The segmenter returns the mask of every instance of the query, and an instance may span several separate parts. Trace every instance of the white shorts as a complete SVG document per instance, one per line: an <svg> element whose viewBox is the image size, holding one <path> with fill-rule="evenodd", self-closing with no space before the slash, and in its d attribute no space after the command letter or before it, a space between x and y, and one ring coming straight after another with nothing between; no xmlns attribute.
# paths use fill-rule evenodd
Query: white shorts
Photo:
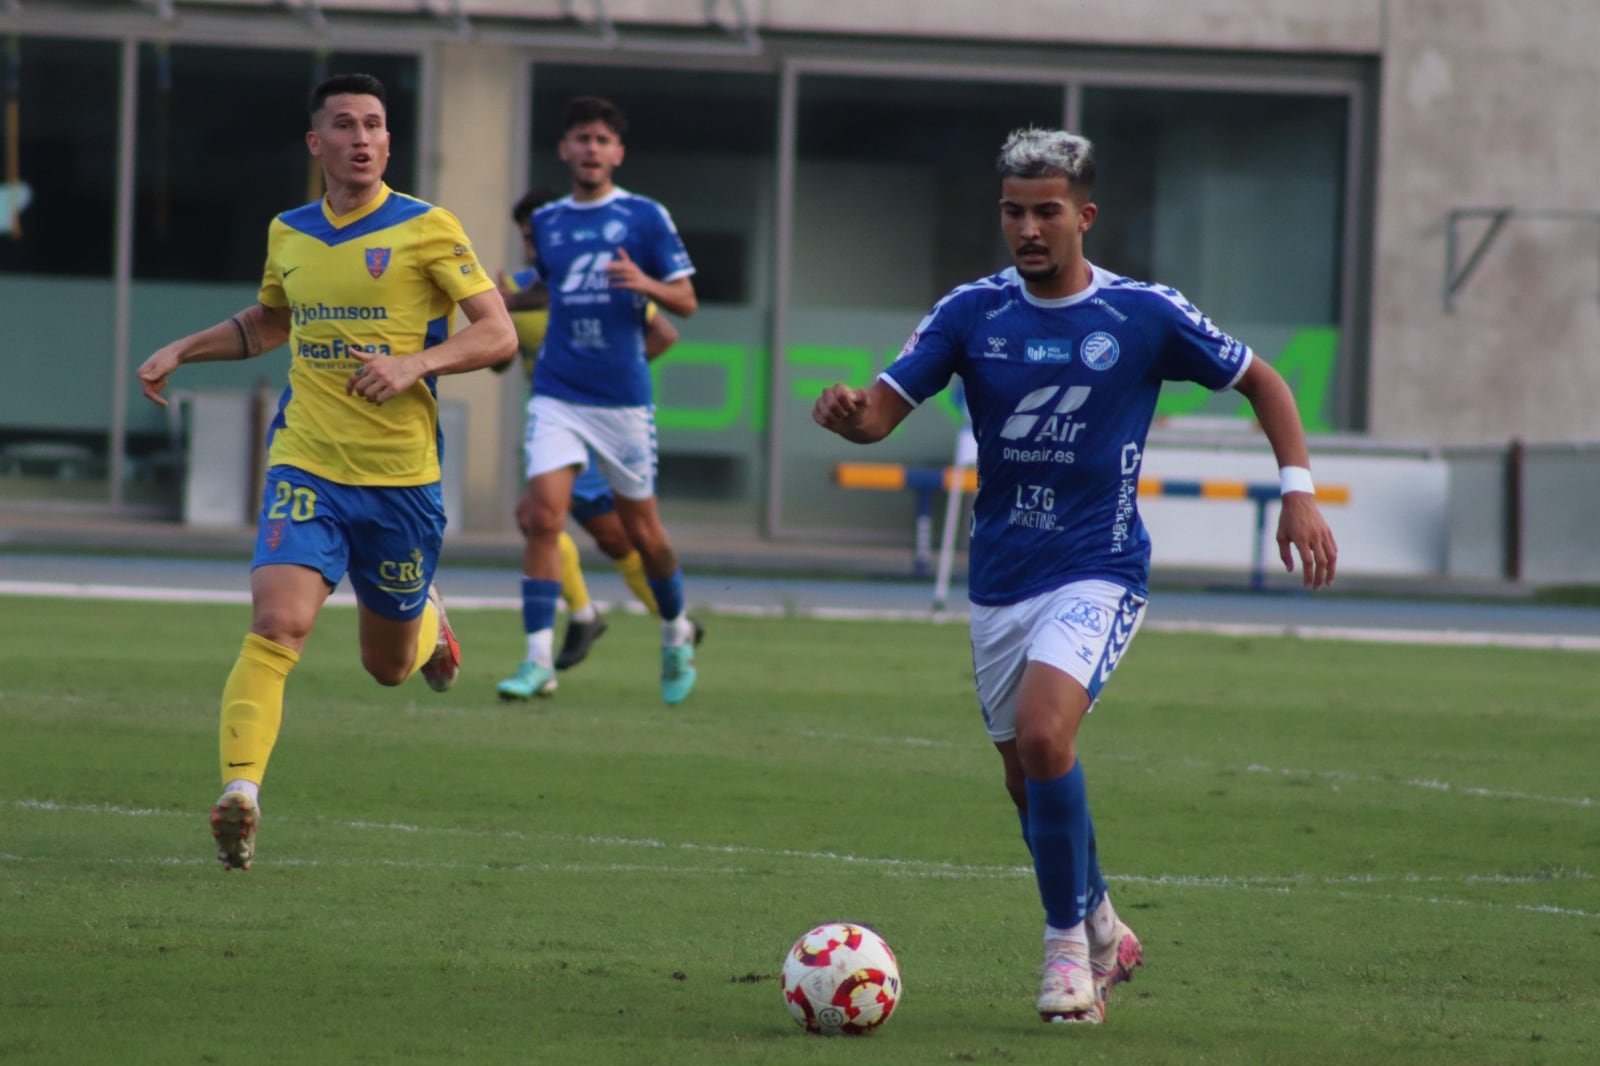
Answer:
<svg viewBox="0 0 1600 1066"><path fill-rule="evenodd" d="M525 477L529 478L568 466L587 467L591 451L597 468L618 496L634 500L648 499L654 495L657 454L653 408L648 406L626 407L606 407L574 404L537 394L528 401L524 443Z"/></svg>
<svg viewBox="0 0 1600 1066"><path fill-rule="evenodd" d="M997 607L971 606L970 628L977 693L989 736L997 743L1015 738L1017 699L1027 662L1036 661L1062 670L1084 687L1093 702L1114 670L1142 622L1147 600L1118 585L1101 579L1074 582L1015 604Z"/></svg>

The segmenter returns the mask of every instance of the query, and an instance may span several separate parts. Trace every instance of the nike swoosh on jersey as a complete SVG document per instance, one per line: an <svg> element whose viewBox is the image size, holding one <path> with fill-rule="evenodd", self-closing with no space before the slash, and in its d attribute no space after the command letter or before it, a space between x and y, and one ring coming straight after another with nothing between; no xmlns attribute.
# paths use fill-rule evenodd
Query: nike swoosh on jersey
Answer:
<svg viewBox="0 0 1600 1066"><path fill-rule="evenodd" d="M294 272L300 269L303 264L288 268L282 272L282 276L285 278Z"/></svg>
<svg viewBox="0 0 1600 1066"><path fill-rule="evenodd" d="M409 610L422 603L425 597L406 603L402 603L398 605L398 610Z"/></svg>

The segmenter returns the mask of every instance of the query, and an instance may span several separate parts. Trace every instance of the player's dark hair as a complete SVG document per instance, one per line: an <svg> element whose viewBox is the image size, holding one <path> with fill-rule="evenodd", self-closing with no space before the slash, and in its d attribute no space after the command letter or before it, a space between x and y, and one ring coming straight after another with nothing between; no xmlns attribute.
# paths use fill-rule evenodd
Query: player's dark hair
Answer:
<svg viewBox="0 0 1600 1066"><path fill-rule="evenodd" d="M323 109L329 96L344 94L375 96L386 111L387 107L386 91L382 81L369 73L335 74L323 80L311 90L308 100L308 109L311 121L315 125L317 116Z"/></svg>
<svg viewBox="0 0 1600 1066"><path fill-rule="evenodd" d="M596 121L605 123L619 139L624 139L628 129L628 121L620 109L608 100L593 96L580 96L569 101L562 114L561 127L563 134L576 126Z"/></svg>
<svg viewBox="0 0 1600 1066"><path fill-rule="evenodd" d="M561 194L544 185L528 190L513 206L510 216L519 227L526 223L537 209L547 203L558 198Z"/></svg>

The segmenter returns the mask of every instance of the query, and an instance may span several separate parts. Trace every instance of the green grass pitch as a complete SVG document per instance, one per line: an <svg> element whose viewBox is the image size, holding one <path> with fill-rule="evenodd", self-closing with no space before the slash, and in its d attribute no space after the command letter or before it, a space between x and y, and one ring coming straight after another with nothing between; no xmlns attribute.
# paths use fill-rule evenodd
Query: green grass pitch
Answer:
<svg viewBox="0 0 1600 1066"><path fill-rule="evenodd" d="M458 688L440 697L419 682L382 690L359 670L353 611L330 607L290 680L283 732L266 781L258 859L247 873L217 867L205 815L216 794L216 700L248 622L247 608L0 599L0 1061L25 1063L916 1064L953 1063L1592 1063L1600 1061L1600 688L1594 656L1563 652L1405 647L1147 633L1139 637L1081 738L1103 862L1119 909L1145 940L1147 963L1099 1028L1042 1026L1032 1011L1043 915L973 696L963 626L709 617L698 691L677 710L659 703L654 623L624 616L550 701L502 705L492 689L521 656L520 624L512 611L453 611L466 659ZM873 924L899 954L906 994L887 1026L862 1040L808 1038L787 1016L776 980L784 950L809 925L836 917Z"/></svg>

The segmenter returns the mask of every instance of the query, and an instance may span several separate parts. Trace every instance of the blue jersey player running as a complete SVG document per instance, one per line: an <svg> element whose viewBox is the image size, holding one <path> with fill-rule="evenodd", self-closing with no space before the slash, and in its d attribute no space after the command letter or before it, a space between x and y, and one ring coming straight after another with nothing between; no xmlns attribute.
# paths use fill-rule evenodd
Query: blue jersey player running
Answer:
<svg viewBox="0 0 1600 1066"><path fill-rule="evenodd" d="M614 104L594 96L569 101L562 119L558 153L572 173L572 194L534 212L535 268L549 292L549 320L543 348L534 371L525 446L528 486L517 506L518 525L527 532L522 592L527 658L498 689L504 699L546 694L554 690L553 627L561 574L559 543L577 474L593 459L616 494L615 504L629 540L639 550L660 617L662 643L660 685L665 703L680 704L695 686L694 625L685 615L683 581L676 554L660 519L655 497L656 441L645 337L646 311L651 302L681 317L696 311L692 263L666 210L658 203L615 186L612 172L623 162L627 120Z"/></svg>
<svg viewBox="0 0 1600 1066"><path fill-rule="evenodd" d="M187 362L253 358L288 342L289 380L270 430L267 476L251 575L252 622L222 695L220 738L222 794L211 814L213 832L224 869L247 868L253 858L260 815L259 790L281 723L285 685L328 595L347 573L358 601L361 665L382 685L397 685L418 671L436 691L447 689L459 673L459 652L433 582L445 521L440 482L436 376L494 365L516 351L513 323L457 220L448 211L393 191L382 181L389 153L384 86L368 74L344 74L326 79L311 92L307 146L321 165L327 193L322 200L285 212L272 221L258 302L223 322L160 348L137 371L144 394L158 405L172 372ZM451 323L458 304L470 324L451 337Z"/></svg>
<svg viewBox="0 0 1600 1066"><path fill-rule="evenodd" d="M1315 502L1304 431L1291 392L1277 372L1215 326L1175 290L1113 275L1084 259L1083 236L1095 220L1093 152L1087 139L1062 131L1025 128L1009 136L998 159L1001 223L1014 267L955 289L917 326L899 357L868 390L830 385L814 404L815 422L855 443L881 441L916 407L960 376L977 439L979 484L970 543L971 634L977 693L987 730L1002 758L1006 788L1019 812L1045 913L1044 969L1035 1008L1046 1021L1101 1022L1109 991L1142 962L1142 945L1111 905L1100 867L1076 740L1080 727L1145 615L1150 546L1135 499L1142 453L1162 381L1192 381L1246 396L1280 466L1283 495L1277 537L1283 564L1292 572L1297 552L1307 587L1325 587L1335 576L1336 543Z"/></svg>
<svg viewBox="0 0 1600 1066"><path fill-rule="evenodd" d="M592 460L576 477L570 515L592 538L597 548L611 560L627 585L650 614L657 614L655 599L646 579L642 557L632 544L615 509L615 494ZM558 539L562 562L561 595L568 607L568 624L553 666L559 672L582 663L597 640L607 631L608 623L589 596L578 550L572 538L563 530ZM522 366L531 391L532 377L548 328L549 293L531 266L502 278L499 286L516 328ZM528 191L512 208L512 219L521 234L525 255L531 263L537 256L532 234L532 215L536 209L558 198L557 193L541 188ZM678 339L676 327L650 303L646 310L646 357L653 360L666 352ZM510 678L500 691L503 699L528 698L517 678ZM496 373L505 370L512 361L495 366ZM703 628L695 620L696 642ZM553 687L533 694L550 695Z"/></svg>

